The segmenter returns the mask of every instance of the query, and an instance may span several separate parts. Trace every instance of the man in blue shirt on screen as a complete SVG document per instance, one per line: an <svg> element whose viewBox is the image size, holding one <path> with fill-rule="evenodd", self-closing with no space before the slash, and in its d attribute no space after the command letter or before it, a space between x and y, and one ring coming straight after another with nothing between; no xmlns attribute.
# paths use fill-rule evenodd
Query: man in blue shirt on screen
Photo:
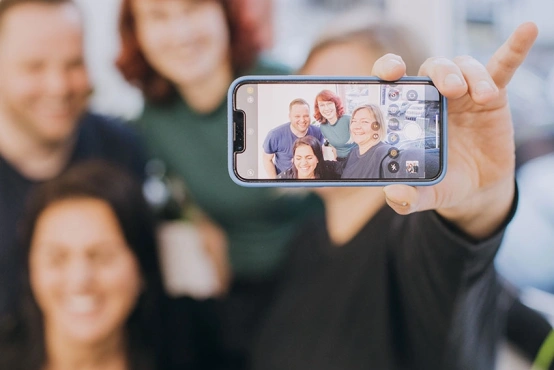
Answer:
<svg viewBox="0 0 554 370"><path fill-rule="evenodd" d="M311 125L309 104L303 99L297 98L292 101L289 105L289 117L290 121L271 130L268 134L263 144L264 153L263 158L264 167L269 178L276 178L278 174L288 169L292 166L292 160L293 156L292 149L296 139L309 135L314 136L323 143L324 138L319 127Z"/></svg>

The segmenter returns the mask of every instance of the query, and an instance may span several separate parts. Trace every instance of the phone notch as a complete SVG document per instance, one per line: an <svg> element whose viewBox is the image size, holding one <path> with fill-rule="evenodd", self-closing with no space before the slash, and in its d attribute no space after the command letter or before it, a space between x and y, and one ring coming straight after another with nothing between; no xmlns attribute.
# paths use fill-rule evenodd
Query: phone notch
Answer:
<svg viewBox="0 0 554 370"><path fill-rule="evenodd" d="M244 111L240 110L233 110L233 152L238 153L244 152L245 148L245 116Z"/></svg>

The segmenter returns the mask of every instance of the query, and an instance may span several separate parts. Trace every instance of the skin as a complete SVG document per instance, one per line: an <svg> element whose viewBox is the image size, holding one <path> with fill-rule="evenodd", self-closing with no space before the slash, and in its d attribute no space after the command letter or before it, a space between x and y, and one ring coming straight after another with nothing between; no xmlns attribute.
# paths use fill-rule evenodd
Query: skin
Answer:
<svg viewBox="0 0 554 370"><path fill-rule="evenodd" d="M293 159L293 163L297 170L299 179L315 179L315 170L318 164L318 160L314 153L312 149L309 145L299 145L296 149Z"/></svg>
<svg viewBox="0 0 554 370"><path fill-rule="evenodd" d="M298 137L303 137L307 134L310 124L310 111L309 106L302 104L294 104L289 111L290 128L294 135ZM275 166L273 162L275 154L273 153L263 153L263 162L264 168L269 178L276 178L278 174L276 173Z"/></svg>
<svg viewBox="0 0 554 370"><path fill-rule="evenodd" d="M449 127L448 148L449 153L448 170L444 180L436 185L428 187L413 187L405 185L391 185L382 189L385 195L384 201L379 188L342 189L324 190L320 192L326 204L326 214L331 238L338 246L348 242L379 209L377 204L385 202L399 214L406 214L426 210L436 210L440 215L454 224L464 232L476 239L483 239L491 236L506 219L514 197L515 159L515 146L513 136L513 126L507 96L506 87L531 48L538 34L536 24L524 23L516 29L509 39L495 52L486 66L468 56L457 57L452 60L444 58L430 58L420 68L419 75L430 77L441 93L449 99L448 112ZM391 82L405 75L406 67L400 56L388 54L375 61L371 74Z"/></svg>
<svg viewBox="0 0 554 370"><path fill-rule="evenodd" d="M318 100L317 104L320 112L324 119L325 118L329 123L329 124L334 125L338 120L336 106L334 102L330 101L326 101Z"/></svg>
<svg viewBox="0 0 554 370"><path fill-rule="evenodd" d="M146 59L155 70L174 84L182 97L195 111L206 113L215 110L225 98L227 89L233 78L229 46L229 34L223 8L217 3L213 1L181 0L133 0L132 9L136 19L136 29L138 42Z"/></svg>
<svg viewBox="0 0 554 370"><path fill-rule="evenodd" d="M371 128L372 124L376 121L374 113L367 109L359 109L351 119L351 124L350 129L353 141L359 146L360 154L364 154L373 146L380 142L380 137L375 138L376 131Z"/></svg>
<svg viewBox="0 0 554 370"><path fill-rule="evenodd" d="M39 215L33 235L29 259L31 289L43 316L48 369L79 368L125 368L125 337L124 328L125 322L135 305L142 288L142 281L137 260L127 245L117 218L108 204L101 200L90 198L73 198L52 203Z"/></svg>
<svg viewBox="0 0 554 370"><path fill-rule="evenodd" d="M91 89L84 62L82 21L78 10L73 4L49 5L28 3L12 7L4 14L0 28L0 154L22 173L31 179L41 180L56 176L65 166L74 144L74 138L78 120L86 109Z"/></svg>

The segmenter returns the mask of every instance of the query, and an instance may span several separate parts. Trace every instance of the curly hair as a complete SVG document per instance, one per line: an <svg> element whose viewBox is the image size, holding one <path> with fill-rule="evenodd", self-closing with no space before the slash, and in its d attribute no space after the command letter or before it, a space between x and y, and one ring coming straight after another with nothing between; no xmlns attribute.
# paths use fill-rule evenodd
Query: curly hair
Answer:
<svg viewBox="0 0 554 370"><path fill-rule="evenodd" d="M122 0L119 22L119 30L121 41L121 49L116 61L116 65L127 81L136 86L142 91L146 100L154 102L162 102L173 96L176 90L173 84L167 79L163 77L149 64L140 48L136 32L136 21L132 6L132 0ZM240 6L244 3L231 0L201 0L205 1L216 1L223 9L225 14L230 37L231 62L234 73L238 74L247 70L253 65L261 50L261 46L253 31L253 24L243 18Z"/></svg>
<svg viewBox="0 0 554 370"><path fill-rule="evenodd" d="M315 97L314 110L314 118L322 124L325 124L327 121L322 115L319 109L318 104L319 101L330 101L334 103L336 108L337 118L341 118L345 113L345 109L339 96L329 90L323 90Z"/></svg>

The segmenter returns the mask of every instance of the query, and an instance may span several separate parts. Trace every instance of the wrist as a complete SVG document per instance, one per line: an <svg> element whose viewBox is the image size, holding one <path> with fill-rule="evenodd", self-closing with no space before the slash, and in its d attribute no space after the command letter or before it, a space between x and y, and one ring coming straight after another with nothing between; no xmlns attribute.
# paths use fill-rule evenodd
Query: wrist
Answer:
<svg viewBox="0 0 554 370"><path fill-rule="evenodd" d="M482 189L464 200L458 205L453 207L438 209L437 213L455 225L465 233L478 240L485 239L492 235L511 220L517 204L517 193L514 179L511 177L503 180L488 188Z"/></svg>

